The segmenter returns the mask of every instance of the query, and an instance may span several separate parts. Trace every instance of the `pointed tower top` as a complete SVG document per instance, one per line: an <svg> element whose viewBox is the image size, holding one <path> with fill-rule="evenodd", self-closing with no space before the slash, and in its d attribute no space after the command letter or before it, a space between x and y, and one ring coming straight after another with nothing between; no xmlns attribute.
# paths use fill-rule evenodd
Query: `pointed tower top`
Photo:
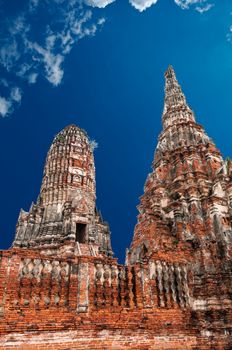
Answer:
<svg viewBox="0 0 232 350"><path fill-rule="evenodd" d="M82 133L86 134L86 131L78 126L74 124L70 124L68 125L61 130L58 134L74 132L74 133L77 132L84 132Z"/></svg>
<svg viewBox="0 0 232 350"><path fill-rule="evenodd" d="M171 124L171 118L173 122L173 114L174 112L176 114L176 118L174 118L177 122L178 120L178 114L180 118L181 113L180 112L181 110L187 112L191 113L191 118L190 118L194 123L195 121L193 114L193 113L187 104L185 96L177 80L175 72L172 66L170 65L169 65L167 70L165 73L165 93L164 108L162 120L163 120L163 124L164 128ZM189 116L189 114L185 112L185 117Z"/></svg>
<svg viewBox="0 0 232 350"><path fill-rule="evenodd" d="M52 145L51 148L54 146L58 143L66 144L70 144L71 141L77 139L84 137L89 144L89 138L87 132L83 129L79 127L74 124L70 124L61 130L55 137Z"/></svg>
<svg viewBox="0 0 232 350"><path fill-rule="evenodd" d="M70 124L66 126L63 130L65 130L71 128L79 128L74 124Z"/></svg>
<svg viewBox="0 0 232 350"><path fill-rule="evenodd" d="M176 79L175 72L172 65L169 65L165 73L165 77L168 78L175 77Z"/></svg>

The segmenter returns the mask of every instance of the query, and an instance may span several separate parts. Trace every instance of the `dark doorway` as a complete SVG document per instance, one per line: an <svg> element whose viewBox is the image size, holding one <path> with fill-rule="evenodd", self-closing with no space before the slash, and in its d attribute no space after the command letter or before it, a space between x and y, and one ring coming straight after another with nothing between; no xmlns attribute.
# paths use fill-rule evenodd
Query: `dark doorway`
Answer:
<svg viewBox="0 0 232 350"><path fill-rule="evenodd" d="M140 255L139 253L139 258L142 260L146 258L147 256L148 250L146 246L145 245L144 243L141 248Z"/></svg>
<svg viewBox="0 0 232 350"><path fill-rule="evenodd" d="M76 241L80 243L85 243L86 226L86 224L78 223L77 223L76 226Z"/></svg>

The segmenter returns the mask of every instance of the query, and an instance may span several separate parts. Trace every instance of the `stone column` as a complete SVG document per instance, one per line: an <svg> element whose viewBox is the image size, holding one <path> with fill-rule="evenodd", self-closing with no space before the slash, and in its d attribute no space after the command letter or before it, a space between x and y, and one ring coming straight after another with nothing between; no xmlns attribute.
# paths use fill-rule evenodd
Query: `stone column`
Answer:
<svg viewBox="0 0 232 350"><path fill-rule="evenodd" d="M79 260L78 278L79 282L78 286L77 299L77 312L82 313L82 312L86 312L88 311L89 301L88 286L89 288L89 274L88 276L89 270L89 265L88 260L82 259Z"/></svg>

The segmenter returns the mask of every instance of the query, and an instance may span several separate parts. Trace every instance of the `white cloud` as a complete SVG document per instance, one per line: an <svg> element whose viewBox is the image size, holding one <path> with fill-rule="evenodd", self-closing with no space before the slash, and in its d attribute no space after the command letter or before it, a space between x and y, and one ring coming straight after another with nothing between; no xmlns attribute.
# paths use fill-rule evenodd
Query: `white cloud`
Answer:
<svg viewBox="0 0 232 350"><path fill-rule="evenodd" d="M99 18L98 23L97 21L98 25L103 25L105 22L106 21L105 18L101 17L103 18Z"/></svg>
<svg viewBox="0 0 232 350"><path fill-rule="evenodd" d="M12 82L5 79L0 80L0 84L8 93L0 95L0 116L4 117L10 114L16 106L20 104L22 97L22 90L18 87L12 87L15 85L19 85L21 81L31 84L35 84L41 75L50 83L54 86L60 85L64 76L64 61L79 40L88 36L94 36L97 31L105 22L105 17L96 18L95 16L98 12L91 9L94 7L103 8L115 2L115 0L28 0L27 7L16 16L1 22L0 53L0 64L11 78L15 80L14 85ZM192 8L201 13L203 13L211 9L213 5L210 0L173 0L180 8L185 9ZM130 4L140 12L144 11L149 7L156 4L159 0L128 0ZM38 31L38 11L46 10L46 15L40 25ZM227 37L227 41L232 41L232 31L230 31Z"/></svg>
<svg viewBox="0 0 232 350"><path fill-rule="evenodd" d="M88 26L84 25L92 19L92 12L88 10L81 17L77 18L75 11L70 11L67 15L64 27L60 32L54 32L48 25L46 33L45 44L44 46L26 39L26 46L31 52L35 66L44 66L44 75L49 82L55 86L58 86L62 81L64 75L64 71L62 67L65 57L71 50L76 42L86 36L93 36L96 32L98 27L104 23L104 18L100 18L97 22L97 24L92 24ZM29 75L28 80L31 84L36 81L38 74L33 73L33 75ZM27 67L23 66L24 69L26 73ZM59 2L63 0L55 0Z"/></svg>
<svg viewBox="0 0 232 350"><path fill-rule="evenodd" d="M192 6L193 6L195 10L201 13L203 13L209 10L213 7L213 4L209 4L207 0L174 0L175 3L183 9L188 9ZM141 12L154 5L159 1L157 0L129 0L129 3L135 8L139 11ZM104 8L110 4L116 1L117 0L84 0L85 4L86 4L93 7ZM63 1L61 0L56 0L59 1Z"/></svg>
<svg viewBox="0 0 232 350"><path fill-rule="evenodd" d="M12 36L18 35L22 35L25 36L25 33L29 31L30 30L30 26L26 21L25 17L22 13L15 18L15 20L10 23L8 28L9 32Z"/></svg>
<svg viewBox="0 0 232 350"><path fill-rule="evenodd" d="M88 7L83 5L83 0L42 0L28 0L28 5L27 10L22 11L15 17L8 19L1 23L0 53L0 64L15 80L19 84L20 80L34 85L42 74L52 86L57 86L61 84L64 74L63 64L67 56L79 40L87 36L94 36L96 32L105 22L104 18L94 18L92 11ZM8 93L0 96L0 116L4 117L10 114L21 101L22 95L22 90L17 87L13 87L12 81L9 81L1 79L0 84ZM37 11L44 9L44 5L48 10L46 14L48 20L41 24L38 36L37 22ZM111 1L96 1L96 6L102 7Z"/></svg>
<svg viewBox="0 0 232 350"><path fill-rule="evenodd" d="M39 4L39 1L41 0L29 0L29 11L35 11L37 8Z"/></svg>
<svg viewBox="0 0 232 350"><path fill-rule="evenodd" d="M229 30L229 31L226 37L228 42L232 43L232 25L230 25Z"/></svg>
<svg viewBox="0 0 232 350"><path fill-rule="evenodd" d="M3 33L4 37L1 41L0 58L0 64L9 71L17 64L21 56L21 49L19 46L20 41L24 40L26 36L28 31L30 30L30 26L26 22L24 15L18 15L14 20L10 22L6 22L6 33Z"/></svg>
<svg viewBox="0 0 232 350"><path fill-rule="evenodd" d="M10 91L9 96L7 97L0 96L0 117L5 117L12 113L14 111L15 107L19 105L21 103L22 93L21 89L18 87L12 87ZM8 85L4 87L9 87L9 85Z"/></svg>
<svg viewBox="0 0 232 350"><path fill-rule="evenodd" d="M85 3L88 5L93 7L104 8L115 1L116 0L85 0Z"/></svg>
<svg viewBox="0 0 232 350"><path fill-rule="evenodd" d="M134 7L141 12L145 10L151 6L157 3L158 0L129 0L129 1L133 7Z"/></svg>
<svg viewBox="0 0 232 350"><path fill-rule="evenodd" d="M26 76L32 67L32 64L30 63L31 64L27 63L23 63L19 65L19 69L17 70L16 75L23 78L24 77Z"/></svg>
<svg viewBox="0 0 232 350"><path fill-rule="evenodd" d="M129 0L130 4L134 7L141 12L143 11L154 4L156 4L158 0ZM93 7L104 8L110 4L116 1L117 0L84 0L86 4Z"/></svg>
<svg viewBox="0 0 232 350"><path fill-rule="evenodd" d="M22 96L22 92L20 88L19 87L15 87L13 88L12 88L10 96L12 100L18 103L22 102L21 101Z"/></svg>
<svg viewBox="0 0 232 350"><path fill-rule="evenodd" d="M3 117L7 116L9 114L11 107L11 102L9 101L5 98L0 96L0 116Z"/></svg>
<svg viewBox="0 0 232 350"><path fill-rule="evenodd" d="M1 85L7 88L8 86L9 88L9 84L6 79L5 80L4 78L0 80L0 85Z"/></svg>
<svg viewBox="0 0 232 350"><path fill-rule="evenodd" d="M10 71L11 69L16 63L20 57L20 53L18 50L18 45L16 41L17 40L12 39L8 41L10 42L6 42L4 46L1 47L0 52L0 63L8 70L6 71Z"/></svg>
<svg viewBox="0 0 232 350"><path fill-rule="evenodd" d="M31 73L28 77L28 83L31 84L35 84L37 80L38 74L36 73Z"/></svg>
<svg viewBox="0 0 232 350"><path fill-rule="evenodd" d="M45 66L46 76L47 80L55 86L57 86L61 83L64 73L64 72L61 66L64 60L64 57L58 54L59 55L55 55L55 56L49 53L46 53L45 58Z"/></svg>
<svg viewBox="0 0 232 350"><path fill-rule="evenodd" d="M210 10L214 5L215 4L206 4L205 6L201 7L198 6L194 9L197 9L195 10L202 14Z"/></svg>
<svg viewBox="0 0 232 350"><path fill-rule="evenodd" d="M211 3L210 4L208 0L174 0L176 4L182 8L183 9L188 9L192 7L192 5L194 9L199 12L202 13L209 11L209 10L215 5Z"/></svg>
<svg viewBox="0 0 232 350"><path fill-rule="evenodd" d="M59 54L56 55L51 52L53 45L50 41L48 41L45 49L42 47L37 43L28 42L28 47L30 48L34 55L36 54L38 55L34 56L34 60L41 64L42 63L43 63L45 72L45 76L48 81L55 86L58 86L61 82L64 74L63 70L61 66L64 60L64 56L63 56Z"/></svg>

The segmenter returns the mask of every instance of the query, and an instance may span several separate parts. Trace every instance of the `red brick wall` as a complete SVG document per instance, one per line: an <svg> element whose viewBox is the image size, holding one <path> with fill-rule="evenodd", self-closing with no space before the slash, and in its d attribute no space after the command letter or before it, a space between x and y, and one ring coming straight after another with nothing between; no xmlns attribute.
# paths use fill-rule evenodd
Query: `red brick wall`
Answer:
<svg viewBox="0 0 232 350"><path fill-rule="evenodd" d="M224 286L230 279L230 274L195 278L187 269L185 265L173 264L161 260L146 262L129 267L118 265L115 259L102 259L91 257L81 257L70 260L48 258L27 250L14 249L0 253L0 349L99 349L231 349L232 319L231 302Z"/></svg>

